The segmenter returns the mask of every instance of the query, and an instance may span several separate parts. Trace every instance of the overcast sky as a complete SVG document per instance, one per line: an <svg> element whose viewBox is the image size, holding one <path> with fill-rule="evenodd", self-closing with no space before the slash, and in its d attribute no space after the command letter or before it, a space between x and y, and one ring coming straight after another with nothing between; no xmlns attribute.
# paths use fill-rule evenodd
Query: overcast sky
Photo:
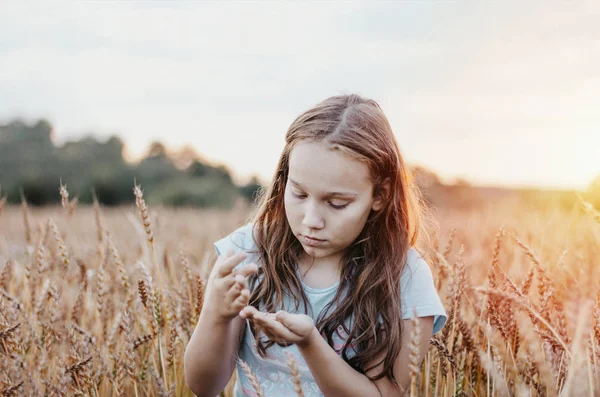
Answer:
<svg viewBox="0 0 600 397"><path fill-rule="evenodd" d="M93 132L100 139L119 133L132 157L140 156L154 139L176 148L188 143L211 160L229 165L239 181L256 172L265 182L271 179L289 124L300 113L330 95L355 92L377 100L387 114L407 161L430 168L448 181L459 176L486 185L561 187L585 188L600 170L600 2L499 1L295 2L114 2L4 2L0 11L0 123L19 116L29 122L44 117L54 125L58 144Z"/></svg>

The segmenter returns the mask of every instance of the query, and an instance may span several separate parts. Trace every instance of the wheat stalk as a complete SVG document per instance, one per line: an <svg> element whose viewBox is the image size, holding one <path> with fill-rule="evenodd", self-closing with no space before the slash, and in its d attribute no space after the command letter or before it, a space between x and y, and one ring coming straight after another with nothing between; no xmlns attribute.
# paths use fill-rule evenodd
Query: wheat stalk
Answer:
<svg viewBox="0 0 600 397"><path fill-rule="evenodd" d="M581 205L586 213L588 213L596 222L600 223L600 212L595 209L592 205L583 199L579 193L577 193L577 196Z"/></svg>
<svg viewBox="0 0 600 397"><path fill-rule="evenodd" d="M240 359L238 359L239 362L244 372L250 381L252 386L257 394L258 397L264 397L264 394L261 387L259 382L256 376L253 372L248 364L244 361Z"/></svg>
<svg viewBox="0 0 600 397"><path fill-rule="evenodd" d="M420 322L416 310L413 308L413 315L411 318L412 331L410 336L409 355L409 372L411 380L410 395L412 397L417 396L417 378L420 371L420 345L421 333Z"/></svg>
<svg viewBox="0 0 600 397"><path fill-rule="evenodd" d="M298 397L304 397L304 394L302 388L300 375L297 362L292 354L288 352L288 357L287 364L290 370L290 373L292 377L293 388L296 393Z"/></svg>
<svg viewBox="0 0 600 397"><path fill-rule="evenodd" d="M31 226L29 217L29 213L27 203L22 189L20 190L21 200L21 207L24 225L25 227L25 236L27 245L31 245L32 243L32 237Z"/></svg>
<svg viewBox="0 0 600 397"><path fill-rule="evenodd" d="M222 213L179 211L163 208L151 224L147 206L140 214L143 224L145 215L153 234L158 220L169 218L169 230L158 239L152 235L154 265L142 266L145 260L136 239L132 239L130 225L122 221L126 209L111 209L101 214L97 199L94 206L95 222L83 210L73 214L66 224L57 222L65 207L28 209L23 193L20 207L3 207L0 238L0 395L59 395L124 396L191 395L184 378L183 347L188 344L203 305L205 265L211 254L212 222L234 223L235 216ZM419 361L417 340L412 334L409 346L411 390L412 395L459 396L535 395L540 396L595 395L600 374L600 292L597 287L598 274L592 267L597 253L598 235L587 217L572 217L571 212L535 212L539 209L514 207L509 212L497 207L491 212L468 211L460 215L468 218L469 230L455 228L442 252L435 252L434 278L442 286L440 297L449 315L445 328L431 339L425 361ZM303 394L301 369L289 363L291 387ZM512 226L515 245L503 245L504 227L499 224ZM543 236L544 247L535 250L523 242L535 240ZM172 262L166 247L179 247L179 260ZM441 210L442 226L456 223ZM464 258L492 266L465 266ZM544 261L562 252L554 267ZM167 271L155 258L159 250L167 265ZM522 256L530 266L514 269ZM259 395L269 394L255 377ZM594 303L586 309L583 299L594 296ZM230 387L221 396L231 397ZM78 267L64 265L73 261ZM127 263L140 264L130 268Z"/></svg>

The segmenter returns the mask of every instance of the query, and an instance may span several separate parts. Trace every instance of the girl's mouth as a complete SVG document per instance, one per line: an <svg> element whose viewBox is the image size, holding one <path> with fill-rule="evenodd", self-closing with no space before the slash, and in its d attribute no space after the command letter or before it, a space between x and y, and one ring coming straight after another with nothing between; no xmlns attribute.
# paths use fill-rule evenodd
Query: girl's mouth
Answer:
<svg viewBox="0 0 600 397"><path fill-rule="evenodd" d="M302 239L306 245L313 246L317 246L325 242L325 240L320 240L311 238L306 236L302 236Z"/></svg>

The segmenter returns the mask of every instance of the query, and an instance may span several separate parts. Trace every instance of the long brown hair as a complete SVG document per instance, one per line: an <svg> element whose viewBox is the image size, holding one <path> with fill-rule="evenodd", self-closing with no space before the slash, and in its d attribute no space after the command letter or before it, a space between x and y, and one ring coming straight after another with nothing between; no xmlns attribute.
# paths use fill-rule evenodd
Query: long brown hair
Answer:
<svg viewBox="0 0 600 397"><path fill-rule="evenodd" d="M332 335L341 325L348 335L341 352L342 358L357 371L364 373L382 362L365 369L366 364L383 351L387 351L383 363L383 371L370 379L377 380L386 376L394 382L393 364L401 348L402 320L400 281L409 248L418 242L425 214L420 195L406 166L389 123L377 102L357 95L341 95L328 98L297 117L290 126L285 137L285 144L270 187L260 190L255 209L250 218L254 223L254 236L261 263L259 274L249 280L254 287L250 299L250 305L271 312L283 309L283 293L289 293L298 309L301 300L307 309L307 300L295 270L303 248L290 229L284 207L284 193L289 170L289 158L294 145L301 141L323 142L363 162L369 167L371 180L374 185L374 197L384 197L384 207L379 211L370 213L366 224L357 238L343 253L339 288L334 299L317 318L316 327L333 347ZM251 331L257 341L257 349L264 358L267 349L275 343L270 341L265 344L258 338L255 328L251 326ZM357 355L348 358L348 348L353 344ZM349 330L344 321L352 316L354 320ZM338 305L327 315L334 303ZM383 319L381 326L378 321L378 315ZM389 189L382 189L387 181Z"/></svg>

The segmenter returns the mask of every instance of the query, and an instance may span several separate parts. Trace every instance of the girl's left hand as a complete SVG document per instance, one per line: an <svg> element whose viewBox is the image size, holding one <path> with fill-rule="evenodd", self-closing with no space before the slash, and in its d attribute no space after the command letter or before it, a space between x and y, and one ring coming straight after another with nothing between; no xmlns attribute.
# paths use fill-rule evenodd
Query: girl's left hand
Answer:
<svg viewBox="0 0 600 397"><path fill-rule="evenodd" d="M272 341L282 343L293 343L298 345L302 345L307 343L314 330L316 330L313 319L305 314L292 314L285 311L279 311L276 313L267 313L261 312L252 306L247 306L239 313L242 318L248 319Z"/></svg>

